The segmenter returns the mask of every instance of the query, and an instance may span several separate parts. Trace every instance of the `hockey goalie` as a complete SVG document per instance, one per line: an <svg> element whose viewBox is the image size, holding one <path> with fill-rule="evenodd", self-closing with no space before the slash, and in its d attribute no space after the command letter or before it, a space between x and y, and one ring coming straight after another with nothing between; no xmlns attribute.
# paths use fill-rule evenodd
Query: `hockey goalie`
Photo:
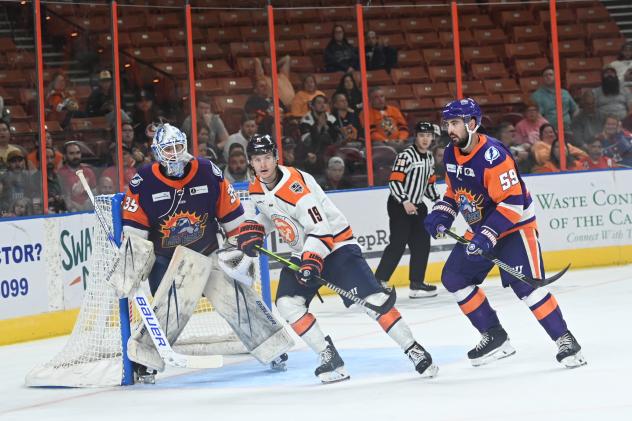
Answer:
<svg viewBox="0 0 632 421"><path fill-rule="evenodd" d="M230 242L244 218L244 210L231 185L223 178L221 170L207 160L196 158L188 153L186 136L176 127L164 123L155 133L152 148L156 161L141 168L131 181L123 203L123 228L124 238L119 251L122 267L110 280L120 297L132 296L146 278L154 298L152 307L169 343L174 343L186 325L203 294L227 322L250 354L263 364L271 363L273 368L283 369L287 351L293 346L293 341L281 322L262 304L261 299L251 287L253 259L236 250L220 253L217 233L221 225ZM137 381L152 384L156 373L164 370L165 365L143 323L139 322L132 330L127 349L128 357L133 362Z"/></svg>

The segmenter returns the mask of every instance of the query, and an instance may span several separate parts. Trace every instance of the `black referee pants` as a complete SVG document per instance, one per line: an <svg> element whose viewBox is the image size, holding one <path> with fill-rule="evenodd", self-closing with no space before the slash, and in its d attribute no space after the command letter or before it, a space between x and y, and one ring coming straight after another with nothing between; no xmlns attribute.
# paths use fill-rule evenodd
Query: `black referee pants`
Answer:
<svg viewBox="0 0 632 421"><path fill-rule="evenodd" d="M409 281L414 282L424 282L425 275L430 249L430 237L424 228L424 220L427 215L427 207L423 203L417 206L417 215L408 215L402 205L389 195L387 205L390 232L389 243L385 249L375 275L378 280L388 282L403 255L407 244L410 250L410 260Z"/></svg>

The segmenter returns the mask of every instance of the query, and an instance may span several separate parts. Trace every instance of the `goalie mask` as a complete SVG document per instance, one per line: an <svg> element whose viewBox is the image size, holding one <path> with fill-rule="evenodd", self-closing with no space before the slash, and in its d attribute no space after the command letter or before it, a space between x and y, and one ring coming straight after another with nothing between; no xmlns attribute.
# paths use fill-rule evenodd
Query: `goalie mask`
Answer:
<svg viewBox="0 0 632 421"><path fill-rule="evenodd" d="M193 157L187 151L187 142L186 135L176 127L169 124L163 124L158 129L154 135L151 147L156 160L165 167L167 174L174 177L182 177L184 174L184 169L186 165Z"/></svg>

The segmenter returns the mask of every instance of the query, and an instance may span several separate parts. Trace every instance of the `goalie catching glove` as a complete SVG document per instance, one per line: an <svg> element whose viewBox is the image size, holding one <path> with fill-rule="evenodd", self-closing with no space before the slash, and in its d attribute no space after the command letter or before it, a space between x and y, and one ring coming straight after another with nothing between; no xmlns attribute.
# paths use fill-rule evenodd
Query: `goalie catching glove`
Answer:
<svg viewBox="0 0 632 421"><path fill-rule="evenodd" d="M302 253L300 267L296 274L297 280L305 286L311 286L310 283L315 277L319 277L323 269L324 263L323 259L319 254L312 252L307 251Z"/></svg>
<svg viewBox="0 0 632 421"><path fill-rule="evenodd" d="M251 257L256 257L257 253L256 246L263 246L265 235L265 229L263 225L253 220L245 220L239 227L239 232L237 238L237 247L247 255Z"/></svg>

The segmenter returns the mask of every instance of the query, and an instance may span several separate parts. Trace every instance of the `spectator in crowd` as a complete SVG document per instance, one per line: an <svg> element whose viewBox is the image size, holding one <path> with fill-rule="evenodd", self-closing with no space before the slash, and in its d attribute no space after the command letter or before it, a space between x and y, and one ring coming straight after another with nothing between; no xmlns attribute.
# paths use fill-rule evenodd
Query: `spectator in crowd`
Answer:
<svg viewBox="0 0 632 421"><path fill-rule="evenodd" d="M143 139L146 135L146 129L149 125L163 120L165 116L163 111L158 106L155 102L154 92L146 89L141 89L136 95L135 106L131 114L131 120L136 124L135 131L135 139Z"/></svg>
<svg viewBox="0 0 632 421"><path fill-rule="evenodd" d="M604 150L602 142L597 136L590 141L586 143L587 156L581 159L580 163L583 168L587 170L613 168L617 166L612 158L604 156Z"/></svg>
<svg viewBox="0 0 632 421"><path fill-rule="evenodd" d="M198 134L201 127L204 127L208 132L209 140L206 142L215 146L220 150L222 149L229 136L224 124L224 123L219 115L212 112L212 99L206 95L197 96L197 112ZM191 143L192 135L191 116L189 116L182 122L182 129L187 136L189 144L189 150L192 150Z"/></svg>
<svg viewBox="0 0 632 421"><path fill-rule="evenodd" d="M242 117L241 127L239 131L235 133L230 135L225 145L224 146L223 153L225 161L228 162L228 158L230 150L231 145L235 144L239 144L243 146L244 150L247 146L249 140L257 131L257 125L255 120L247 114Z"/></svg>
<svg viewBox="0 0 632 421"><path fill-rule="evenodd" d="M445 167L443 158L444 156L445 147L441 146L442 145L438 145L432 150L435 162L434 173L437 180L441 180L445 179Z"/></svg>
<svg viewBox="0 0 632 421"><path fill-rule="evenodd" d="M69 141L64 144L64 158L65 164L58 172L60 178L66 206L69 211L78 211L91 209L92 205L87 194L84 190L80 181L76 173L77 170L82 169L90 187L93 189L96 187L97 181L94 171L89 165L82 163L82 153L80 144L75 141Z"/></svg>
<svg viewBox="0 0 632 421"><path fill-rule="evenodd" d="M632 42L628 41L623 45L619 54L616 60L607 65L615 69L620 82L622 86L632 86Z"/></svg>
<svg viewBox="0 0 632 421"><path fill-rule="evenodd" d="M525 104L524 118L517 123L515 127L516 130L517 142L521 144L526 144L533 145L539 138L539 128L543 125L541 124L549 123L540 113L537 105L528 98Z"/></svg>
<svg viewBox="0 0 632 421"><path fill-rule="evenodd" d="M251 181L248 169L248 163L246 155L243 149L235 146L230 154L227 166L224 171L224 178L231 184Z"/></svg>
<svg viewBox="0 0 632 421"><path fill-rule="evenodd" d="M135 161L134 166L137 167L145 163L145 153L149 154L150 152L147 145L143 143L135 141L135 132L133 124L130 122L122 122L121 127L122 138L121 139L123 146L130 150Z"/></svg>
<svg viewBox="0 0 632 421"><path fill-rule="evenodd" d="M32 173L27 170L25 154L21 149L17 149L10 152L7 157L7 171L4 176L6 185L5 186L8 192L10 203L12 203L16 200L23 197L30 197L35 193L33 184Z"/></svg>
<svg viewBox="0 0 632 421"><path fill-rule="evenodd" d="M338 144L340 139L340 134L335 125L335 117L327 112L328 106L327 98L323 95L317 95L311 100L310 105L311 111L303 116L301 120L300 127L301 131L300 152L298 159L300 167L313 174L321 174L324 164L324 152L329 146Z"/></svg>
<svg viewBox="0 0 632 421"><path fill-rule="evenodd" d="M530 147L530 143L520 143L518 139L516 127L509 122L504 121L499 124L496 137L510 150L515 161L518 169L521 174L524 174L529 172L533 164L530 159L529 153Z"/></svg>
<svg viewBox="0 0 632 421"><path fill-rule="evenodd" d="M536 166L542 166L550 160L551 152L551 146L557 139L557 133L551 124L543 124L540 129L540 140L534 143L531 149L531 153ZM566 148L575 159L580 159L587 155L584 151L572 145L567 143Z"/></svg>
<svg viewBox="0 0 632 421"><path fill-rule="evenodd" d="M122 159L123 167L124 185L127 186L136 173L136 162L132 154L132 151L126 146L122 146ZM111 144L109 148L112 165L108 167L102 172L101 177L105 176L109 178L113 181L118 181L118 169L117 165L118 151L116 144Z"/></svg>
<svg viewBox="0 0 632 421"><path fill-rule="evenodd" d="M397 51L395 48L388 46L388 39L379 40L375 31L368 31L366 41L365 53L367 70L374 70L383 69L390 73L390 71L397 63Z"/></svg>
<svg viewBox="0 0 632 421"><path fill-rule="evenodd" d="M399 150L409 138L409 132L407 122L399 109L386 103L386 97L382 88L376 87L371 89L369 93L370 101L369 115L371 140L374 142L385 142ZM362 115L360 115L360 121L363 122Z"/></svg>
<svg viewBox="0 0 632 421"><path fill-rule="evenodd" d="M27 197L23 197L16 199L13 203L11 212L13 216L20 217L33 215L33 207L31 199Z"/></svg>
<svg viewBox="0 0 632 421"><path fill-rule="evenodd" d="M288 109L291 105L292 100L295 94L295 91L290 80L291 60L290 55L285 55L278 61L277 66L278 68L277 77L279 98L281 102L281 107ZM270 76L265 75L262 63L259 58L255 58L253 62L255 73L255 87L261 80L265 81L265 85L266 89L265 98L272 98L272 81Z"/></svg>
<svg viewBox="0 0 632 421"><path fill-rule="evenodd" d="M57 72L53 76L51 81L46 91L45 99L47 108L49 112L47 118L58 121L63 128L66 128L69 124L71 119L79 111L79 106L77 101L68 90L66 77L61 73Z"/></svg>
<svg viewBox="0 0 632 421"><path fill-rule="evenodd" d="M87 101L86 110L86 115L90 117L95 116L103 116L113 111L114 109L114 105L112 89L112 77L110 71L106 70L102 70L99 74L98 86L94 87Z"/></svg>
<svg viewBox="0 0 632 421"><path fill-rule="evenodd" d="M283 160L282 161L283 165L288 166L297 166L295 157L296 145L291 138L286 137L283 138L282 151L282 156Z"/></svg>
<svg viewBox="0 0 632 421"><path fill-rule="evenodd" d="M602 130L603 126L603 119L597 112L595 104L595 97L592 90L585 90L580 97L580 105L581 109L579 113L573 118L571 127L572 129L574 144L579 147L584 148L587 143L592 141Z"/></svg>
<svg viewBox="0 0 632 421"><path fill-rule="evenodd" d="M559 141L556 137L551 146L549 159L545 161L542 165L535 166L533 169L533 173L549 173L562 171L560 161L560 148ZM566 155L566 171L576 171L584 169L582 164L571 155L569 147L565 149Z"/></svg>
<svg viewBox="0 0 632 421"><path fill-rule="evenodd" d="M51 144L47 144L46 150L47 162L47 178L48 200L49 213L59 213L67 211L63 195L63 191L61 186L61 182L58 173L58 168L56 166L56 154L59 153ZM38 186L37 191L41 191L41 175L37 171L34 177Z"/></svg>
<svg viewBox="0 0 632 421"><path fill-rule="evenodd" d="M4 99L1 95L0 98L0 121L2 121L8 124L10 124L11 120L11 116L8 108L6 107L5 106Z"/></svg>
<svg viewBox="0 0 632 421"><path fill-rule="evenodd" d="M4 121L0 120L0 170L6 169L7 165L7 158L9 153L13 151L22 151L19 147L10 143L11 139L11 133L9 124Z"/></svg>
<svg viewBox="0 0 632 421"><path fill-rule="evenodd" d="M352 73L346 73L341 79L335 92L336 93L344 93L346 96L350 107L357 113L361 112L363 99L362 96L362 91L358 87Z"/></svg>
<svg viewBox="0 0 632 421"><path fill-rule="evenodd" d="M345 31L343 25L334 25L333 30L332 38L326 47L324 52L325 68L326 72L335 72L339 71L346 72L350 72L358 69L358 54L357 49L350 44L345 35Z"/></svg>
<svg viewBox="0 0 632 421"><path fill-rule="evenodd" d="M620 83L616 71L613 67L607 66L602 71L602 81L601 86L593 89L593 93L595 98L595 103L598 113L603 119L608 115L615 115L619 120L623 120L632 110L632 93Z"/></svg>
<svg viewBox="0 0 632 421"><path fill-rule="evenodd" d="M10 208L12 203L11 202L8 190L6 187L6 181L4 176L0 176L0 217L7 217L11 216Z"/></svg>
<svg viewBox="0 0 632 421"><path fill-rule="evenodd" d="M244 108L246 115L247 115L254 119L257 125L257 132L259 133L273 135L274 119L274 111L271 82L265 77L258 77L255 83L253 94L248 98Z"/></svg>
<svg viewBox="0 0 632 421"><path fill-rule="evenodd" d="M27 160L28 168L33 171L38 170L40 166L39 162L40 152L40 148L39 137L35 137L35 142L33 150L30 151L27 156ZM58 169L63 165L63 156L60 152L55 149L54 152L54 160L55 168ZM47 129L45 132L46 138L46 142L47 148L53 145L53 141L50 133Z"/></svg>
<svg viewBox="0 0 632 421"><path fill-rule="evenodd" d="M364 138L358 116L350 107L346 95L343 93L335 93L333 96L333 109L332 114L335 118L335 125L338 129L340 131L343 143L356 142Z"/></svg>
<svg viewBox="0 0 632 421"><path fill-rule="evenodd" d="M309 104L312 99L318 95L325 96L325 95L322 91L318 90L315 78L313 75L306 75L303 80L303 88L297 92L292 101L291 108L289 115L299 119L309 112Z"/></svg>
<svg viewBox="0 0 632 421"><path fill-rule="evenodd" d="M333 190L340 190L353 188L353 185L345 177L345 164L343 159L337 156L333 156L328 161L325 176L319 183L324 191Z"/></svg>
<svg viewBox="0 0 632 421"><path fill-rule="evenodd" d="M531 100L536 103L542 116L557 130L556 94L555 93L555 80L553 67L547 66L542 73L543 81L539 88L531 95ZM578 107L571 95L567 90L561 89L564 129L570 131L571 120L579 111Z"/></svg>
<svg viewBox="0 0 632 421"><path fill-rule="evenodd" d="M198 154L199 156L207 159L213 163L220 168L223 168L224 163L219 158L217 153L214 148L210 147L205 143L198 143Z"/></svg>
<svg viewBox="0 0 632 421"><path fill-rule="evenodd" d="M97 188L97 193L101 195L108 195L117 193L117 189L113 180L111 177L103 174L99 178Z"/></svg>
<svg viewBox="0 0 632 421"><path fill-rule="evenodd" d="M603 132L596 136L603 142L604 152L605 155L612 158L618 166L628 167L632 167L632 134L624 130L623 129L620 120L614 115L608 115L605 120Z"/></svg>

